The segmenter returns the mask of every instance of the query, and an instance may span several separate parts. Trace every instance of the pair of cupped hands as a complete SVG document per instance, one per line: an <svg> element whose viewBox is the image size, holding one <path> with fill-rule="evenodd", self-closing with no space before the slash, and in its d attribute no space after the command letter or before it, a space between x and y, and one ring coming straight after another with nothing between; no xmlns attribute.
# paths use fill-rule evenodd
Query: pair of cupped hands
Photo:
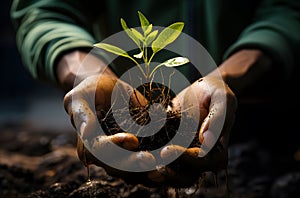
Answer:
<svg viewBox="0 0 300 198"><path fill-rule="evenodd" d="M190 103L192 97L196 97L197 106L190 111L200 116L194 121L199 122L199 132L196 137L199 141L201 147L190 147L186 148L182 146L174 144L169 144L161 149L159 155L159 161L149 150L137 151L140 143L137 137L129 131L122 132L111 135L99 135L98 131L99 120L105 118L103 112L108 112L112 106L112 94L116 85L123 94L128 94L130 99L130 103L137 107L146 105L150 102L139 92L126 82L119 79L107 68L101 72L101 75L90 75L81 79L64 97L64 106L71 119L72 124L78 133L78 137L77 152L80 159L86 166L93 164L103 167L109 175L120 177L129 182L136 183L140 183L151 186L162 185L167 185L179 187L190 186L203 172L210 171L218 171L226 168L228 160L227 157L227 148L229 140L230 131L235 120L236 100L235 95L222 79L213 75L208 75L196 81L176 95L172 100L172 107L174 111L180 110L183 103ZM114 167L98 158L91 153L98 151L112 159L122 168ZM116 145L128 151L132 151L130 155L121 155L115 154L111 146L112 144ZM168 161L171 157L175 161L168 164L158 164L158 162ZM137 170L141 170L145 169L146 171L127 171L132 167L137 167ZM220 128L211 126L222 124L221 131L213 131ZM155 167L151 171L148 167ZM175 162L177 166L171 166ZM189 135L196 135L192 133Z"/></svg>

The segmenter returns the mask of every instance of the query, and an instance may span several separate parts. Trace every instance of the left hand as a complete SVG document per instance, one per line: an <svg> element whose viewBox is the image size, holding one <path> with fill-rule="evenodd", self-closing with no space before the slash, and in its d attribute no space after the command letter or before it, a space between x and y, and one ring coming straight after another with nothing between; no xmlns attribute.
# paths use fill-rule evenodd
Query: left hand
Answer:
<svg viewBox="0 0 300 198"><path fill-rule="evenodd" d="M227 148L231 129L235 119L235 112L237 108L237 101L235 95L229 87L225 84L223 80L213 76L207 76L198 80L178 94L173 100L173 109L180 109L180 104L187 103L191 100L191 97L196 97L198 104L198 108L193 108L193 111L200 111L200 120L195 121L201 124L198 137L201 146L197 147L185 148L178 145L170 145L163 148L160 154L162 159L166 160L171 157L173 159L177 158L176 161L180 166L179 170L172 169L172 163L164 167L160 167L150 175L154 181L158 181L179 187L186 186L190 186L204 171L217 171L226 168L228 160L227 155ZM217 127L214 126L222 124L220 132Z"/></svg>

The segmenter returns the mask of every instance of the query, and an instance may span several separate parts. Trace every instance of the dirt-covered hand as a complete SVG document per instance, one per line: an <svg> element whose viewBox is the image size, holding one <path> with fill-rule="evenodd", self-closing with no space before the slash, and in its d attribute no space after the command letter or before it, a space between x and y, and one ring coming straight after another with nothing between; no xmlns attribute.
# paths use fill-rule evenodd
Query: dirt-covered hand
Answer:
<svg viewBox="0 0 300 198"><path fill-rule="evenodd" d="M98 76L94 75L85 79L65 95L64 102L64 106L70 117L72 123L78 134L78 141L77 150L79 158L86 165L95 164L104 168L109 174L124 177L132 177L127 171L119 170L100 160L93 154L99 153L103 159L113 160L113 163L118 164L126 170L132 166L140 166L147 169L147 166L152 166L155 161L154 157L149 153L144 151L136 152L131 152L131 154L126 156L114 152L113 147L116 146L126 150L135 150L139 144L137 137L129 132L119 131L113 134L100 134L100 128L99 121L105 117L110 110L113 102L113 97L111 96L115 93L114 97L126 97L126 95L130 95L130 104L137 106L142 106L147 104L147 100L138 92L134 91L132 87L123 81L109 75L102 75Z"/></svg>
<svg viewBox="0 0 300 198"><path fill-rule="evenodd" d="M196 97L199 104L195 105L198 108L193 108L191 112L197 113L196 111L200 112L199 120L194 120L200 123L200 127L198 135L200 146L187 148L177 145L170 145L165 147L161 152L161 158L166 160L172 158L172 159L177 158L175 162L163 167L158 168L156 172L153 173L153 179L161 181L177 186L182 186L189 185L195 181L195 179L199 177L201 173L208 171L216 171L227 168L227 148L231 129L235 119L235 113L237 106L237 101L235 96L231 89L219 78L212 76L207 76L198 80L178 94L173 100L173 109L180 109L183 103L187 104L191 103L191 98Z"/></svg>

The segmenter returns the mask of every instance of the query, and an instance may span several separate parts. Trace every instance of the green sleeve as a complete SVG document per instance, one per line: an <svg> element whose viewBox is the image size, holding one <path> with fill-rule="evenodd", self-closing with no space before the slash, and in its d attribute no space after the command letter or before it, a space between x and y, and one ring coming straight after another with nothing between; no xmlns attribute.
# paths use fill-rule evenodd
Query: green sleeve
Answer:
<svg viewBox="0 0 300 198"><path fill-rule="evenodd" d="M95 40L91 33L86 13L84 13L85 6L80 4L79 1L73 0L66 1L56 0L14 0L11 9L11 18L16 30L16 42L24 65L35 79L56 83L55 71L54 68L56 59L64 52L76 48L90 48L94 44Z"/></svg>
<svg viewBox="0 0 300 198"><path fill-rule="evenodd" d="M300 1L296 0L270 0L263 2L257 12L253 23L246 28L241 34L237 41L228 49L224 56L225 59L239 49L253 47L262 49L272 57L275 62L279 65L287 78L291 75L295 66L300 64L299 58L300 52Z"/></svg>

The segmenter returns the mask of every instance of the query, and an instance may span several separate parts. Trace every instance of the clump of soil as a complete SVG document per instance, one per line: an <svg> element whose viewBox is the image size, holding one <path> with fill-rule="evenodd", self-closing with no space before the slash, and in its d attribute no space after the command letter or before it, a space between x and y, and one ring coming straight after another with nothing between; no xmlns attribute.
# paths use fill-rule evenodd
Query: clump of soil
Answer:
<svg viewBox="0 0 300 198"><path fill-rule="evenodd" d="M141 138L138 133L134 134L138 137L140 144L138 150L146 150L150 151L161 148L172 140L176 134L180 137L181 145L188 145L191 147L200 146L199 140L197 138L198 134L197 131L192 132L188 130L192 126L196 124L191 117L190 119L187 114L173 111L166 111L167 117L165 125L158 131L154 134L146 137L142 136ZM125 131L130 133L130 126L125 129L120 127L116 122L114 116L122 116L123 113L126 113L127 107L114 112L115 114L111 112L105 115L105 119L100 120L101 125L106 135L110 135ZM181 126L181 133L177 134L181 119L184 115L187 118L183 118L189 122L183 122L181 123L185 126ZM184 132L187 132L195 137L192 141L188 140L191 139L187 137L188 134ZM142 113L146 110L142 109L139 109L140 113ZM147 118L143 119L148 122Z"/></svg>
<svg viewBox="0 0 300 198"><path fill-rule="evenodd" d="M200 146L198 139L198 125L189 114L184 111L172 110L173 108L172 100L176 95L167 87L158 83L145 83L136 89L149 101L148 105L140 107L135 107L130 102L129 107L130 114L132 118L140 127L139 129L133 128L130 124L126 125L123 121L123 127L121 127L116 123L115 117L125 117L128 110L128 107L121 108L110 112L103 112L101 117L105 119L98 119L104 131L108 136L120 132L127 132L132 133L138 137L140 144L138 150L146 150L150 151L161 148L171 141L175 135L179 135L180 141L175 144L180 144L186 147L186 145L191 147ZM151 122L153 117L156 117L156 125L165 118L165 124L157 131L155 133L148 136L139 136L139 133L146 134L148 133L143 131L144 126ZM162 111L165 111L166 117L161 117ZM179 125L182 128L178 134ZM197 129L197 130L191 132L191 128ZM194 137L191 142L191 135ZM183 118L186 122L182 122Z"/></svg>

